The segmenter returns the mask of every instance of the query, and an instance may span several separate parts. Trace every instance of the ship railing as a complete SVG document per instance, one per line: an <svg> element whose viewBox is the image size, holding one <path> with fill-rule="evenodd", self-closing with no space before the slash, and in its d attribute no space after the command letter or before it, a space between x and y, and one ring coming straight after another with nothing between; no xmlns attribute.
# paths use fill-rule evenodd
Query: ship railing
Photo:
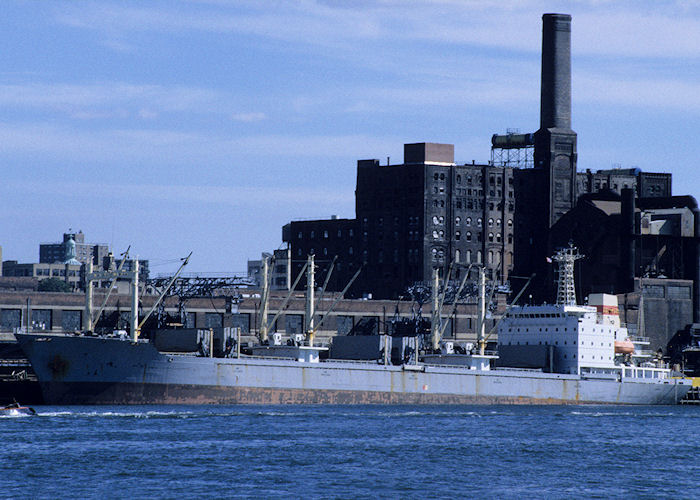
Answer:
<svg viewBox="0 0 700 500"><path fill-rule="evenodd" d="M623 378L632 378L655 379L664 379L669 377L670 372L667 368L653 367L648 367L626 366L621 368L621 374Z"/></svg>
<svg viewBox="0 0 700 500"><path fill-rule="evenodd" d="M380 360L353 360L339 359L334 358L328 359L320 360L320 363L313 363L316 364L322 364L328 361L358 364L373 365L377 365ZM293 357L269 356L247 355L243 355L240 357L244 357L247 359L281 360L288 361L297 361L297 358Z"/></svg>
<svg viewBox="0 0 700 500"><path fill-rule="evenodd" d="M540 368L529 368L507 367L499 367L501 366L495 368L497 369L495 370L502 371L526 372L541 373L544 371Z"/></svg>
<svg viewBox="0 0 700 500"><path fill-rule="evenodd" d="M18 360L10 359L0 359L0 366L5 367L28 367L32 365L25 359L16 359Z"/></svg>
<svg viewBox="0 0 700 500"><path fill-rule="evenodd" d="M635 349L634 354L633 352L632 356L637 357L651 357L654 355L654 351L650 350L642 349L639 350Z"/></svg>
<svg viewBox="0 0 700 500"><path fill-rule="evenodd" d="M631 336L630 339L633 343L646 344L650 344L650 338L645 336Z"/></svg>

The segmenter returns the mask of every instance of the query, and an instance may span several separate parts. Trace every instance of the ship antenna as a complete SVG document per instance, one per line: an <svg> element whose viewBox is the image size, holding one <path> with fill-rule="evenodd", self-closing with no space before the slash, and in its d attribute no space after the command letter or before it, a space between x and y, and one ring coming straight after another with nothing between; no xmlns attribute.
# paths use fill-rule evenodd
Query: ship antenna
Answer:
<svg viewBox="0 0 700 500"><path fill-rule="evenodd" d="M583 255L579 254L577 248L569 241L569 246L558 250L550 259L557 263L557 294L556 305L577 305L574 277L574 264L576 260L583 258Z"/></svg>

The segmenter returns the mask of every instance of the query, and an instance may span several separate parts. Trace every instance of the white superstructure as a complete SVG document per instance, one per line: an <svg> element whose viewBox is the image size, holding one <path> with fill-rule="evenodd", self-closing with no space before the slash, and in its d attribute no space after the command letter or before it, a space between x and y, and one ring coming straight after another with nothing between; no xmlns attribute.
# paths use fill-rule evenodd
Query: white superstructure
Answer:
<svg viewBox="0 0 700 500"><path fill-rule="evenodd" d="M558 277L558 304L514 307L506 313L498 328L498 343L502 361L507 367L510 359L520 358L556 373L587 375L591 374L614 377L670 378L670 370L664 367L652 366L637 367L632 365L631 360L616 353L616 348L627 343L631 346L627 328L620 323L617 296L606 294L590 294L586 305L576 305L573 278L573 264L580 257L573 246L557 252L551 259L559 264Z"/></svg>

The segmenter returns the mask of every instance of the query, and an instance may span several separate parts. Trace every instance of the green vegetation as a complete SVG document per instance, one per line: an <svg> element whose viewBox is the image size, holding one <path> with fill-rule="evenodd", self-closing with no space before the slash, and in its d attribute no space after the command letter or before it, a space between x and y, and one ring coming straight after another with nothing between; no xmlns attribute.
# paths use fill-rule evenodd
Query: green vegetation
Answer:
<svg viewBox="0 0 700 500"><path fill-rule="evenodd" d="M48 279L41 280L38 285L38 291L55 292L71 292L72 290L71 286L63 280L56 278L46 278Z"/></svg>

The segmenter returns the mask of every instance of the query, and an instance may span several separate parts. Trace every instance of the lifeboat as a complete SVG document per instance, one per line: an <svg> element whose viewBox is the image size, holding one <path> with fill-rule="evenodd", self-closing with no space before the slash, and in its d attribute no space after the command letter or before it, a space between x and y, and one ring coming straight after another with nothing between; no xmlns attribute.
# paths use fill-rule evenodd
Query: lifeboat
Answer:
<svg viewBox="0 0 700 500"><path fill-rule="evenodd" d="M634 351L634 345L628 338L622 341L615 340L614 344L614 352L617 354L632 354Z"/></svg>

